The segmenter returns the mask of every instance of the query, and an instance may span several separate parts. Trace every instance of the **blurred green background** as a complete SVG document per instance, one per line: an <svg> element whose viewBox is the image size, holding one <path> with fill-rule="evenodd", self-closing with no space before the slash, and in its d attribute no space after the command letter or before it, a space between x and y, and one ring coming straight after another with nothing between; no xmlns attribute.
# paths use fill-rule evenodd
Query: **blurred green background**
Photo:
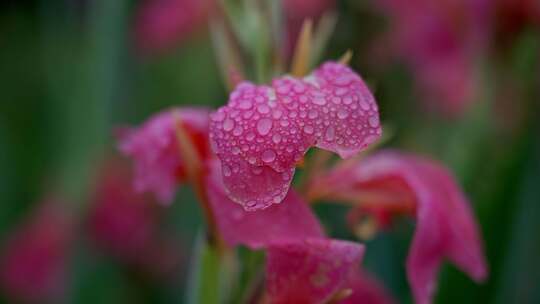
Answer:
<svg viewBox="0 0 540 304"><path fill-rule="evenodd" d="M216 107L225 103L227 96L207 28L203 25L181 41L158 51L142 52L135 42L134 29L138 10L143 1L111 0L58 0L26 1L4 0L0 5L0 243L4 243L48 195L58 195L67 201L82 224L92 203L93 188L102 162L116 152L115 127L139 124L152 114L168 107L182 105L203 105ZM440 276L436 303L540 303L540 69L540 34L537 27L527 26L513 33L509 43L502 46L494 42L481 58L482 91L487 92L461 115L451 117L426 109L415 93L412 70L398 61L382 69L372 60L373 44L388 27L388 20L373 7L373 1L348 0L337 2L338 21L323 58L336 59L349 48L355 53L351 65L372 85L381 110L381 118L390 136L385 146L421 153L440 160L453 169L471 200L483 232L491 275L484 285L476 285L452 266L445 266ZM80 223L73 252L69 256L68 303L183 303L185 283L194 239L202 223L200 213L189 189L182 188L171 208L160 208L160 232L171 237L179 248L180 265L165 277L155 277L133 270L130 264L109 255L91 242ZM387 287L400 302L411 303L410 292L405 278L404 263L413 227L405 222L400 228L385 232L367 243L367 255L364 263ZM317 209L329 231L336 237L355 239L340 223L345 211L339 207L322 205ZM0 303L17 303L5 286L0 293Z"/></svg>

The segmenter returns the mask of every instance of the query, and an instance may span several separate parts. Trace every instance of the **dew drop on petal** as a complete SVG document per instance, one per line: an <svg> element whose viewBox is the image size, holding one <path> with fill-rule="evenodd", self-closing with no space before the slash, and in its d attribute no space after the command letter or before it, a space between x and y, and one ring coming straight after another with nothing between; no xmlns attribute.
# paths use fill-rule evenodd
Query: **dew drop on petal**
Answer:
<svg viewBox="0 0 540 304"><path fill-rule="evenodd" d="M337 113L338 118L340 119L344 119L348 117L348 115L349 115L347 110L343 108L341 108Z"/></svg>
<svg viewBox="0 0 540 304"><path fill-rule="evenodd" d="M273 142L277 144L281 142L282 137L281 135L276 133L277 134L274 134L272 138Z"/></svg>
<svg viewBox="0 0 540 304"><path fill-rule="evenodd" d="M262 114L266 114L270 112L270 108L266 105L262 104L258 106L257 107L257 111Z"/></svg>
<svg viewBox="0 0 540 304"><path fill-rule="evenodd" d="M371 116L370 116L368 120L370 126L374 128L375 128L379 126L379 118L375 115Z"/></svg>
<svg viewBox="0 0 540 304"><path fill-rule="evenodd" d="M267 118L262 118L264 119L259 120L257 124L257 130L260 135L267 135L270 131L272 127L272 122L271 120Z"/></svg>
<svg viewBox="0 0 540 304"><path fill-rule="evenodd" d="M266 163L268 163L273 162L276 158L276 154L273 149L269 149L265 151L264 151L261 156L261 160Z"/></svg>
<svg viewBox="0 0 540 304"><path fill-rule="evenodd" d="M243 132L243 128L240 126L236 126L238 127L234 128L233 133L234 136L238 136L242 134Z"/></svg>
<svg viewBox="0 0 540 304"><path fill-rule="evenodd" d="M308 125L306 125L303 129L306 134L313 134L314 130L314 128L312 126Z"/></svg>
<svg viewBox="0 0 540 304"><path fill-rule="evenodd" d="M231 170L229 166L225 165L222 167L223 175L228 177L229 176L231 175Z"/></svg>
<svg viewBox="0 0 540 304"><path fill-rule="evenodd" d="M234 121L232 119L228 118L223 122L223 127L224 131L231 131L234 127Z"/></svg>
<svg viewBox="0 0 540 304"><path fill-rule="evenodd" d="M335 131L334 127L331 126L327 128L325 134L325 140L328 141L333 141L335 137Z"/></svg>

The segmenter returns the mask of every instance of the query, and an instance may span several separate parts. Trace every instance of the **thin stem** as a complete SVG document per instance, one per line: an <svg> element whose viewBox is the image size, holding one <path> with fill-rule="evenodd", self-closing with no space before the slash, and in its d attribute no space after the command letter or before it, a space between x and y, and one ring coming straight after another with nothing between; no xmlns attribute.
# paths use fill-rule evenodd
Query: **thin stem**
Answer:
<svg viewBox="0 0 540 304"><path fill-rule="evenodd" d="M176 112L172 114L175 116L175 131L179 149L185 161L186 175L192 186L200 204L201 204L208 228L209 236L209 242L216 247L220 255L224 250L225 245L219 234L214 213L208 198L205 185L203 172L204 168L203 163L198 154L193 143L189 137L184 127L179 113Z"/></svg>

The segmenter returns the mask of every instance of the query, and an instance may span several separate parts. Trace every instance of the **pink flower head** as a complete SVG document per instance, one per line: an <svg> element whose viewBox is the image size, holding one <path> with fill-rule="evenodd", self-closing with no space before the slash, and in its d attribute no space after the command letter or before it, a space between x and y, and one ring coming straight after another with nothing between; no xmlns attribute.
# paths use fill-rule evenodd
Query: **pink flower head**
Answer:
<svg viewBox="0 0 540 304"><path fill-rule="evenodd" d="M165 49L183 41L199 28L203 26L208 16L211 0L146 0L139 7L135 22L135 28L136 40L138 47L144 51L151 51Z"/></svg>
<svg viewBox="0 0 540 304"><path fill-rule="evenodd" d="M356 273L346 286L353 292L348 297L338 302L341 304L355 304L359 303L366 304L390 304L395 303L394 299L390 295L388 291L374 278L369 274L364 271Z"/></svg>
<svg viewBox="0 0 540 304"><path fill-rule="evenodd" d="M267 268L266 287L270 303L277 304L291 303L306 304L326 303L330 300L339 292L345 288L356 271L363 256L364 246L350 242L320 238L297 242L288 242L276 244L270 247L267 254Z"/></svg>
<svg viewBox="0 0 540 304"><path fill-rule="evenodd" d="M274 243L289 240L301 240L311 237L323 237L322 227L308 205L291 189L284 200L285 204L275 205L256 213L246 211L239 205L230 200L226 194L223 185L219 161L215 161L211 166L211 172L207 177L207 187L208 195L221 235L229 246L245 245L253 249L258 249Z"/></svg>
<svg viewBox="0 0 540 304"><path fill-rule="evenodd" d="M185 176L184 161L181 156L178 148L175 123L181 121L201 157L205 159L209 156L208 141L208 117L209 111L205 109L185 108L175 108L158 114L145 123L141 127L123 132L121 136L119 147L122 153L135 159L135 189L140 192L147 191L153 191L161 202L170 202L174 195L176 185L184 180Z"/></svg>
<svg viewBox="0 0 540 304"><path fill-rule="evenodd" d="M379 214L386 208L386 217L392 214L400 213L404 210L410 211L411 199L417 223L413 241L407 261L407 274L417 303L430 303L434 292L437 273L441 263L445 257L478 282L486 278L487 272L480 235L468 203L451 174L440 165L432 161L395 152L383 152L366 159L354 166L343 166L337 168L327 176L314 183L313 187L323 184L330 189L328 196L336 195L347 198L351 203L369 206L362 211L378 210Z"/></svg>
<svg viewBox="0 0 540 304"><path fill-rule="evenodd" d="M377 139L381 133L377 106L371 93L360 77L345 65L330 62L324 64L310 75L302 79L287 76L274 79L271 86L257 85L247 82L241 83L231 94L227 105L211 115L210 136L212 147L222 162L222 169L224 184L230 198L248 210L264 209L273 204L279 203L285 198L294 174L296 163L302 160L303 156L310 147L315 146L338 153L343 158L349 157L359 152Z"/></svg>
<svg viewBox="0 0 540 304"><path fill-rule="evenodd" d="M383 41L382 48L387 48L390 44L394 56L399 58L406 62L415 74L418 85L418 90L429 104L451 115L462 112L466 107L476 96L476 61L489 42L490 12L490 2L485 0L446 0L442 1L418 0L407 1L399 0L374 0L389 18L391 25L389 34Z"/></svg>
<svg viewBox="0 0 540 304"><path fill-rule="evenodd" d="M5 292L13 301L30 303L59 302L64 295L67 284L67 266L69 254L69 249L73 235L73 223L71 218L58 202L50 201L39 207L36 213L15 230L3 247L0 259L0 283Z"/></svg>
<svg viewBox="0 0 540 304"><path fill-rule="evenodd" d="M111 158L105 162L98 178L95 192L92 199L92 204L89 210L88 223L89 232L96 245L100 250L126 264L139 268L149 274L156 276L165 276L174 272L180 264L182 257L179 241L166 239L159 233L159 224L162 206L157 205L150 196L135 192L131 186L132 178L131 173L124 161L115 158Z"/></svg>

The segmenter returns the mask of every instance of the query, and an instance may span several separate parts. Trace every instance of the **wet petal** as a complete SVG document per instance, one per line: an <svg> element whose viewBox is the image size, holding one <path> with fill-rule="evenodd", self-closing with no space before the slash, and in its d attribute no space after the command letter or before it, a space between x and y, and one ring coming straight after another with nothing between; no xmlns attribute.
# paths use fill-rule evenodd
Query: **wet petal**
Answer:
<svg viewBox="0 0 540 304"><path fill-rule="evenodd" d="M328 187L336 187L327 197L344 192L369 193L355 199L351 197L347 199L355 204L361 199L361 205L385 208L391 212L403 214L401 206L408 205L413 198L417 223L413 240L407 262L407 274L417 303L430 303L435 289L436 276L443 259L447 258L476 281L483 281L487 275L487 271L480 234L468 202L452 175L439 164L429 160L395 152L382 152L352 166L345 166L338 168L326 179L321 179L317 183L324 183ZM365 208L365 213L375 209ZM373 195L379 193L383 195Z"/></svg>
<svg viewBox="0 0 540 304"><path fill-rule="evenodd" d="M185 108L177 108L162 112L152 117L140 127L128 131L121 135L119 147L122 153L134 159L135 163L135 189L140 192L147 191L153 191L161 202L167 203L172 200L176 184L182 181L185 175L183 161L178 149L177 141L174 124L178 116L189 134L202 159L207 158L209 153L207 140L208 132L208 117L209 111L205 109Z"/></svg>
<svg viewBox="0 0 540 304"><path fill-rule="evenodd" d="M346 287L350 289L352 294L337 303L342 304L355 304L359 303L366 304L390 304L395 303L395 301L386 289L374 278L369 274L364 271L360 271L359 273L355 274Z"/></svg>
<svg viewBox="0 0 540 304"><path fill-rule="evenodd" d="M238 204L230 200L226 194L222 181L219 161L215 161L211 166L211 171L207 178L208 197L213 209L218 227L222 237L229 246L244 245L254 249L265 247L272 243L296 240L301 240L311 237L323 237L322 228L310 208L293 190L289 191L282 204L275 205L256 213L246 211Z"/></svg>
<svg viewBox="0 0 540 304"><path fill-rule="evenodd" d="M364 246L351 242L318 238L319 239L310 239L300 242L294 242L278 244L270 247L267 254L267 268L266 287L271 303L277 304L282 303L325 303L345 287L356 271L362 258L364 250Z"/></svg>
<svg viewBox="0 0 540 304"><path fill-rule="evenodd" d="M246 210L264 209L272 204L281 202L289 189L296 163L300 161L310 147L315 146L335 152L344 158L354 155L376 140L381 133L377 106L372 95L360 77L349 68L339 63L326 63L312 74L302 79L298 79L287 76L274 79L271 86L258 86L247 82L240 84L230 96L229 103L213 114L210 124L210 136L213 148L222 162L224 182L231 199L243 205Z"/></svg>

